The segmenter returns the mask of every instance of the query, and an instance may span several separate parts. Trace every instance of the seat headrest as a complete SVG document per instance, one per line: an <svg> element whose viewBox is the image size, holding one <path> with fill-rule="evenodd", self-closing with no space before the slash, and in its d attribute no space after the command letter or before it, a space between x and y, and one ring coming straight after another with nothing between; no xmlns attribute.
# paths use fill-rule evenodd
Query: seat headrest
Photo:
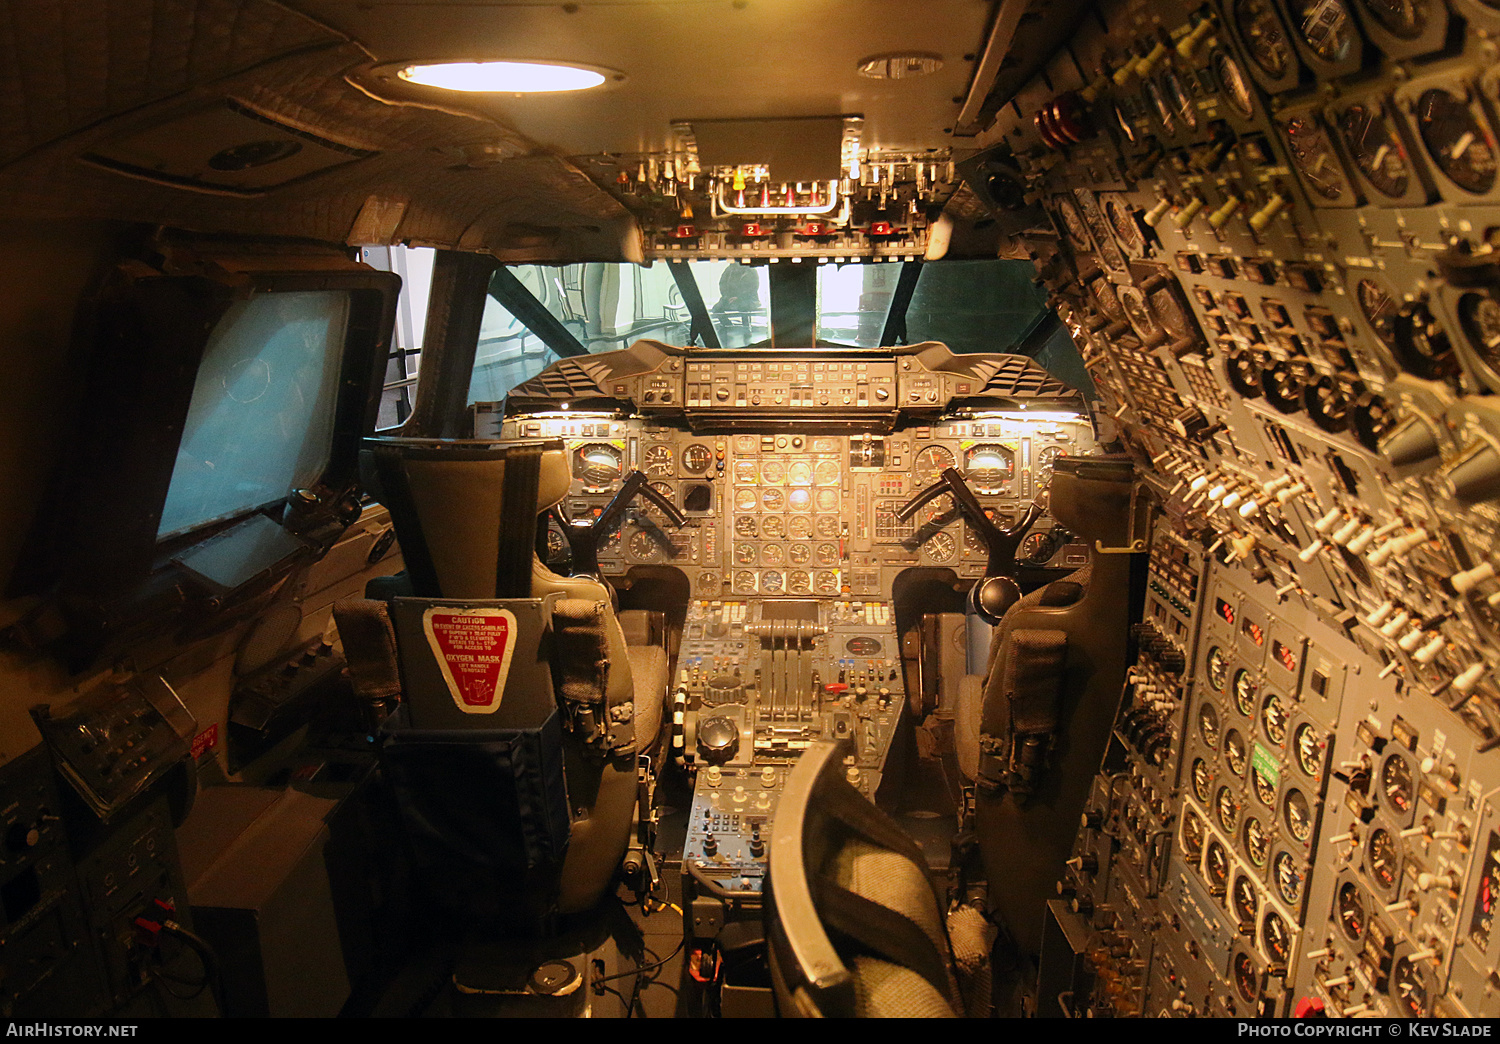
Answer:
<svg viewBox="0 0 1500 1044"><path fill-rule="evenodd" d="M432 462L500 462L510 447L539 442L543 445L538 486L536 511L540 514L562 502L571 487L571 470L567 452L562 440L477 440L378 437L364 440L367 448L378 445L396 448L404 459ZM504 471L496 466L494 473L496 482ZM378 479L373 482L366 476L366 484L378 486Z"/></svg>
<svg viewBox="0 0 1500 1044"><path fill-rule="evenodd" d="M500 536L506 514L518 510L505 502L508 460L513 450L526 446L540 449L535 500L524 512L534 516L561 502L571 484L568 457L560 440L517 441L375 438L365 440L361 460L365 483L389 509L418 595L481 599L508 596L500 588L524 587L529 596L532 552L529 538L523 538L525 558L518 544L501 546Z"/></svg>
<svg viewBox="0 0 1500 1044"><path fill-rule="evenodd" d="M1055 461L1048 499L1049 511L1061 525L1091 543L1095 540L1121 541L1129 527L1129 514L1135 475L1133 461L1126 455L1102 455L1096 456L1060 457Z"/></svg>

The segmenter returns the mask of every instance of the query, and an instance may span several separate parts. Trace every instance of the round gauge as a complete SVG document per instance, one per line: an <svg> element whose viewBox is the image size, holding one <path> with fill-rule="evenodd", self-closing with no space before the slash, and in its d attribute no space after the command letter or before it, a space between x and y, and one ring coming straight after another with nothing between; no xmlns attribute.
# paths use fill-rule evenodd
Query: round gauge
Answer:
<svg viewBox="0 0 1500 1044"><path fill-rule="evenodd" d="M1365 278L1356 285L1356 299L1361 312L1379 339L1389 347L1394 347L1395 340L1394 327L1397 306L1392 295L1373 279Z"/></svg>
<svg viewBox="0 0 1500 1044"><path fill-rule="evenodd" d="M807 544L801 543L795 543L790 546L788 550L788 561L795 565L804 565L811 561L811 549Z"/></svg>
<svg viewBox="0 0 1500 1044"><path fill-rule="evenodd" d="M778 543L769 543L762 546L762 558L764 563L768 565L781 565L785 558L785 549L783 545Z"/></svg>
<svg viewBox="0 0 1500 1044"><path fill-rule="evenodd" d="M1419 377L1430 380L1443 378L1456 371L1451 341L1443 326L1431 312L1425 298L1407 302L1398 309L1393 325L1394 341L1393 349L1404 367Z"/></svg>
<svg viewBox="0 0 1500 1044"><path fill-rule="evenodd" d="M1260 819L1253 816L1246 818L1242 836L1245 851L1250 863L1258 869L1263 870L1267 863L1270 850L1270 837Z"/></svg>
<svg viewBox="0 0 1500 1044"><path fill-rule="evenodd" d="M1405 955L1396 960L1392 970L1391 991L1404 1013L1414 1017L1420 1017L1428 1014L1429 1002L1429 991L1423 971Z"/></svg>
<svg viewBox="0 0 1500 1044"><path fill-rule="evenodd" d="M1395 843L1388 830L1378 827L1371 831L1367 847L1367 870L1375 882L1388 892L1395 887L1399 878L1399 854Z"/></svg>
<svg viewBox="0 0 1500 1044"><path fill-rule="evenodd" d="M776 594L782 592L784 579L781 572L774 570L767 570L761 574L761 592L769 594Z"/></svg>
<svg viewBox="0 0 1500 1044"><path fill-rule="evenodd" d="M1257 799L1268 808L1274 808L1276 799L1276 783L1257 765L1252 765L1251 772L1252 788Z"/></svg>
<svg viewBox="0 0 1500 1044"><path fill-rule="evenodd" d="M1254 1004L1258 997L1258 971L1252 958L1247 953L1237 952L1233 957L1231 971L1236 990L1241 999L1248 1003Z"/></svg>
<svg viewBox="0 0 1500 1044"><path fill-rule="evenodd" d="M927 446L916 455L914 463L914 473L919 483L925 486L937 481L943 471L954 466L955 458L950 450L942 446Z"/></svg>
<svg viewBox="0 0 1500 1044"><path fill-rule="evenodd" d="M943 532L938 532L926 541L922 549L933 562L944 562L953 557L957 545L954 537L950 534Z"/></svg>
<svg viewBox="0 0 1500 1044"><path fill-rule="evenodd" d="M1338 117L1337 126L1357 167L1375 189L1389 198L1398 199L1404 196L1410 183L1410 169L1405 152L1379 104L1355 104L1344 110Z"/></svg>
<svg viewBox="0 0 1500 1044"><path fill-rule="evenodd" d="M754 564L756 560L756 548L754 544L744 543L736 543L734 550L735 561L739 564L744 565Z"/></svg>
<svg viewBox="0 0 1500 1044"><path fill-rule="evenodd" d="M1208 803L1214 774L1202 758L1197 758L1191 766L1191 784L1194 795L1204 804Z"/></svg>
<svg viewBox="0 0 1500 1044"><path fill-rule="evenodd" d="M1162 90L1155 81L1148 80L1144 84L1143 90L1167 135L1175 133L1175 123L1173 109Z"/></svg>
<svg viewBox="0 0 1500 1044"><path fill-rule="evenodd" d="M1126 286L1119 289L1121 303L1132 328L1140 339L1150 345L1157 343L1164 337L1164 333L1146 303L1144 293L1133 286Z"/></svg>
<svg viewBox="0 0 1500 1044"><path fill-rule="evenodd" d="M1157 323L1171 337L1178 340L1191 336L1194 329L1194 322L1170 286L1163 286L1149 294L1147 304Z"/></svg>
<svg viewBox="0 0 1500 1044"><path fill-rule="evenodd" d="M639 561L655 561L662 557L662 549L651 533L644 531L637 531L629 537L628 546L630 554Z"/></svg>
<svg viewBox="0 0 1500 1044"><path fill-rule="evenodd" d="M1247 717L1253 714L1254 710L1257 687L1248 669L1242 668L1235 672L1233 679L1233 696L1235 705L1239 712Z"/></svg>
<svg viewBox="0 0 1500 1044"><path fill-rule="evenodd" d="M782 490L777 488L770 488L762 491L761 496L761 504L766 510L779 511L784 506L785 496Z"/></svg>
<svg viewBox="0 0 1500 1044"><path fill-rule="evenodd" d="M581 481L586 491L597 492L606 490L621 477L623 465L623 454L619 448L611 444L595 443L578 446L573 452L573 476Z"/></svg>
<svg viewBox="0 0 1500 1044"><path fill-rule="evenodd" d="M1221 897L1226 893L1231 862L1227 849L1220 841L1215 838L1206 843L1203 869L1209 885L1209 892L1216 897Z"/></svg>
<svg viewBox="0 0 1500 1044"><path fill-rule="evenodd" d="M1023 539L1016 552L1016 558L1018 562L1034 565L1044 565L1056 550L1055 540L1051 532L1032 532Z"/></svg>
<svg viewBox="0 0 1500 1044"><path fill-rule="evenodd" d="M1160 78L1162 91L1171 109L1190 131L1198 128L1198 118L1194 102L1176 71L1169 66L1163 72Z"/></svg>
<svg viewBox="0 0 1500 1044"><path fill-rule="evenodd" d="M758 481L757 460L746 458L735 459L733 471L734 482L738 484L753 484Z"/></svg>
<svg viewBox="0 0 1500 1044"><path fill-rule="evenodd" d="M982 444L971 447L966 453L965 464L968 479L978 494L995 495L1005 492L1014 475L1015 463L1014 452L1008 447L998 444Z"/></svg>
<svg viewBox="0 0 1500 1044"><path fill-rule="evenodd" d="M1388 805L1398 812L1405 813L1411 809L1413 801L1413 783L1411 769L1407 760L1399 754L1392 754L1383 763L1380 772L1381 792Z"/></svg>
<svg viewBox="0 0 1500 1044"><path fill-rule="evenodd" d="M696 586L698 593L706 595L715 595L719 592L720 582L718 574L708 571L704 571L697 576Z"/></svg>
<svg viewBox="0 0 1500 1044"><path fill-rule="evenodd" d="M1219 718L1216 710L1211 703L1205 703L1200 706L1198 714L1198 729L1203 742L1211 749L1218 749L1220 734Z"/></svg>
<svg viewBox="0 0 1500 1044"><path fill-rule="evenodd" d="M1458 311L1461 328L1471 347L1491 369L1500 370L1500 302L1487 294L1468 292L1461 297L1458 304Z"/></svg>
<svg viewBox="0 0 1500 1044"><path fill-rule="evenodd" d="M943 495L935 498L924 509L919 521L925 525L930 525L940 528L949 524L959 517L958 509L951 496Z"/></svg>
<svg viewBox="0 0 1500 1044"><path fill-rule="evenodd" d="M674 470L675 456L671 447L666 445L656 444L648 447L644 454L644 470L648 476L665 477L672 477Z"/></svg>
<svg viewBox="0 0 1500 1044"><path fill-rule="evenodd" d="M792 515L788 521L788 535L793 539L806 539L812 536L813 530L813 521L808 515Z"/></svg>
<svg viewBox="0 0 1500 1044"><path fill-rule="evenodd" d="M814 579L815 590L821 594L836 594L839 590L839 583L838 572L831 570L820 570L815 574Z"/></svg>
<svg viewBox="0 0 1500 1044"><path fill-rule="evenodd" d="M1241 807L1233 792L1229 786L1221 786L1215 796L1215 816L1220 826L1226 833L1233 835L1238 825Z"/></svg>
<svg viewBox="0 0 1500 1044"><path fill-rule="evenodd" d="M1313 815L1308 800L1299 788L1290 788L1287 793L1283 804L1282 818L1290 834L1295 840L1305 843L1311 838L1313 823Z"/></svg>
<svg viewBox="0 0 1500 1044"><path fill-rule="evenodd" d="M753 593L756 589L756 576L753 571L742 570L735 573L734 580L734 588L737 593Z"/></svg>
<svg viewBox="0 0 1500 1044"><path fill-rule="evenodd" d="M964 552L967 557L987 557L987 550L978 536L973 531L966 531L964 538Z"/></svg>
<svg viewBox="0 0 1500 1044"><path fill-rule="evenodd" d="M759 531L757 518L752 515L740 515L735 518L734 528L736 535L749 538L757 537Z"/></svg>
<svg viewBox="0 0 1500 1044"><path fill-rule="evenodd" d="M546 535L546 554L548 563L560 563L568 559L570 550L562 533L555 528L549 526Z"/></svg>
<svg viewBox="0 0 1500 1044"><path fill-rule="evenodd" d="M1340 887L1336 896L1335 907L1336 920L1343 934L1351 941L1358 942L1362 937L1366 922L1365 902L1358 886L1352 882L1346 882Z"/></svg>
<svg viewBox="0 0 1500 1044"><path fill-rule="evenodd" d="M1421 36L1427 25L1430 16L1429 0L1360 0L1361 6L1388 31L1399 38L1410 40Z"/></svg>
<svg viewBox="0 0 1500 1044"><path fill-rule="evenodd" d="M1343 198L1347 191L1347 183L1330 142L1316 119L1305 114L1288 118L1283 125L1293 163L1302 174L1309 188L1323 199L1334 201Z"/></svg>
<svg viewBox="0 0 1500 1044"><path fill-rule="evenodd" d="M801 570L795 570L788 573L787 578L787 588L790 593L797 594L805 594L811 590L811 578L808 572Z"/></svg>
<svg viewBox="0 0 1500 1044"><path fill-rule="evenodd" d="M761 462L760 469L760 479L763 484L770 485L778 485L784 482L787 469L783 462L774 458L769 458Z"/></svg>
<svg viewBox="0 0 1500 1044"><path fill-rule="evenodd" d="M1086 226L1073 201L1063 195L1056 199L1058 211L1066 233L1075 249L1088 252L1094 251L1094 246Z"/></svg>
<svg viewBox="0 0 1500 1044"><path fill-rule="evenodd" d="M1235 0L1233 7L1233 18L1252 60L1272 79L1281 79L1289 70L1293 61L1291 46L1287 40L1271 0Z"/></svg>
<svg viewBox="0 0 1500 1044"><path fill-rule="evenodd" d="M786 534L785 519L778 515L764 517L761 522L761 533L763 538L779 540L784 538Z"/></svg>
<svg viewBox="0 0 1500 1044"><path fill-rule="evenodd" d="M825 513L837 511L838 502L838 490L824 488L817 490L815 497L815 504L818 511Z"/></svg>
<svg viewBox="0 0 1500 1044"><path fill-rule="evenodd" d="M1205 838L1205 828L1203 822L1196 812L1189 808L1184 810L1181 835L1181 846L1184 853L1191 862L1196 864L1201 855Z"/></svg>
<svg viewBox="0 0 1500 1044"><path fill-rule="evenodd" d="M1444 88L1433 88L1423 93L1416 106L1418 131L1432 160L1452 182L1465 191L1476 194L1486 194L1495 184L1496 164L1494 143L1476 118L1466 98Z"/></svg>
<svg viewBox="0 0 1500 1044"><path fill-rule="evenodd" d="M1254 925L1258 918L1259 910L1259 898L1253 880L1242 874L1235 879L1230 896L1232 909L1242 924Z"/></svg>
<svg viewBox="0 0 1500 1044"><path fill-rule="evenodd" d="M1049 485L1055 463L1058 459L1067 455L1063 448L1055 446L1049 446L1040 450L1036 458L1035 479L1038 489L1042 489Z"/></svg>
<svg viewBox="0 0 1500 1044"><path fill-rule="evenodd" d="M816 521L815 527L818 537L833 538L840 535L840 521L838 517L829 515L820 515Z"/></svg>
<svg viewBox="0 0 1500 1044"><path fill-rule="evenodd" d="M1221 648L1214 646L1209 651L1206 663L1207 673L1207 679L1211 687L1218 692L1223 692L1228 676L1228 664L1227 659Z"/></svg>
<svg viewBox="0 0 1500 1044"><path fill-rule="evenodd" d="M1305 0L1301 8L1300 32L1304 40L1318 57L1329 63L1340 63L1349 57L1357 37L1352 18L1343 0Z"/></svg>
<svg viewBox="0 0 1500 1044"><path fill-rule="evenodd" d="M755 510L759 505L760 500L759 495L754 489L742 488L736 488L734 500L735 508L739 511L746 511Z"/></svg>
<svg viewBox="0 0 1500 1044"><path fill-rule="evenodd" d="M1324 374L1316 376L1305 385L1303 396L1304 404L1310 416L1319 427L1331 433L1342 432L1348 425L1348 415L1349 403L1343 389L1332 376Z"/></svg>
<svg viewBox="0 0 1500 1044"><path fill-rule="evenodd" d="M787 495L787 507L795 511L803 511L808 509L812 500L812 493L807 488L792 488Z"/></svg>
<svg viewBox="0 0 1500 1044"><path fill-rule="evenodd" d="M795 461L787 469L787 483L794 486L809 486L812 482L812 465L806 461Z"/></svg>
<svg viewBox="0 0 1500 1044"><path fill-rule="evenodd" d="M1224 734L1224 759L1233 776L1244 778L1248 765L1248 749L1245 740L1238 730L1231 728Z"/></svg>
<svg viewBox="0 0 1500 1044"><path fill-rule="evenodd" d="M1293 746L1296 764L1303 773L1315 780L1319 778L1323 751L1325 743L1319 731L1311 724L1304 722L1297 726L1293 734Z"/></svg>
<svg viewBox="0 0 1500 1044"><path fill-rule="evenodd" d="M1273 860L1273 876L1277 893L1288 906L1295 906L1300 902L1304 883L1304 874L1294 857L1286 850L1277 853Z"/></svg>
<svg viewBox="0 0 1500 1044"><path fill-rule="evenodd" d="M1284 963L1289 959L1292 945L1291 931L1285 920L1273 910L1267 912L1260 932L1261 942L1266 952L1275 962Z"/></svg>
<svg viewBox="0 0 1500 1044"><path fill-rule="evenodd" d="M829 460L821 460L815 463L813 470L813 481L816 486L821 487L837 486L841 480L841 471L837 462Z"/></svg>
<svg viewBox="0 0 1500 1044"><path fill-rule="evenodd" d="M665 513L653 502L643 498L639 503L638 512L652 522L656 523L658 527L667 521ZM670 503L674 501L674 492L670 484L658 481L649 483L650 488L665 500Z"/></svg>
<svg viewBox="0 0 1500 1044"><path fill-rule="evenodd" d="M599 554L603 555L612 554L618 551L621 543L621 528L616 529L608 535L599 550Z"/></svg>
<svg viewBox="0 0 1500 1044"><path fill-rule="evenodd" d="M1288 715L1284 704L1279 696L1272 692L1265 700L1262 706L1260 719L1266 737L1279 747L1285 743L1288 720Z"/></svg>
<svg viewBox="0 0 1500 1044"><path fill-rule="evenodd" d="M1101 277L1091 283L1091 293L1100 309L1110 320L1118 320L1124 318L1124 311L1114 286L1106 279Z"/></svg>
<svg viewBox="0 0 1500 1044"><path fill-rule="evenodd" d="M683 449L681 457L681 466L684 472L690 474L701 474L709 468L713 460L713 453L707 445L700 443L693 443Z"/></svg>
<svg viewBox="0 0 1500 1044"><path fill-rule="evenodd" d="M1227 101L1233 110L1243 117L1248 118L1254 114L1253 92L1249 81L1235 59L1226 51L1216 49L1211 58L1211 67Z"/></svg>
<svg viewBox="0 0 1500 1044"><path fill-rule="evenodd" d="M824 543L817 546L816 553L817 564L824 566L831 566L836 565L839 559L838 547L833 544Z"/></svg>

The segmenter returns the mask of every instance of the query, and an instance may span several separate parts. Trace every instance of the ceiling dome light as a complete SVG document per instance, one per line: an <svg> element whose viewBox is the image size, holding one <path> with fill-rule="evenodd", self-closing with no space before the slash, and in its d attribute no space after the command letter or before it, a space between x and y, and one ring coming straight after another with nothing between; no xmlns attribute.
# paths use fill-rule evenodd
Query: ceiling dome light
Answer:
<svg viewBox="0 0 1500 1044"><path fill-rule="evenodd" d="M411 64L399 69L397 75L403 80L421 85L461 92L519 93L551 93L583 90L599 86L611 78L623 80L623 74L582 66L550 62L526 61L484 61Z"/></svg>

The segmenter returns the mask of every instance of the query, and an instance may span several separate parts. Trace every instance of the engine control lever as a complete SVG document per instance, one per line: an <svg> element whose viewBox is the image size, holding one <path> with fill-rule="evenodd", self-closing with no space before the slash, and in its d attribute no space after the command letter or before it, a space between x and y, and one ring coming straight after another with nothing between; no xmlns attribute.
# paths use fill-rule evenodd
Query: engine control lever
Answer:
<svg viewBox="0 0 1500 1044"><path fill-rule="evenodd" d="M638 496L644 496L663 512L674 526L682 526L687 520L680 510L650 485L643 471L635 470L624 481L620 489L596 518L588 520L572 520L560 504L549 512L558 523L571 549L570 575L601 578L602 574L598 562L598 552L601 540L619 526L630 503Z"/></svg>

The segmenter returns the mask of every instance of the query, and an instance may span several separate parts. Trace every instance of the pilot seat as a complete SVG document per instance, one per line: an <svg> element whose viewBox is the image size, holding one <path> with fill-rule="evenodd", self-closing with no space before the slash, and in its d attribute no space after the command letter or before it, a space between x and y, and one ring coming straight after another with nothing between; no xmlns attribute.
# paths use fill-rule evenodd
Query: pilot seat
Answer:
<svg viewBox="0 0 1500 1044"><path fill-rule="evenodd" d="M976 786L975 825L991 903L1024 953L1039 953L1045 900L1055 897L1055 882L1062 876L1092 780L1104 756L1124 682L1133 557L1145 547L1130 540L1136 498L1133 465L1127 456L1060 457L1055 466L1049 494L1052 517L1089 547L1089 564L1029 594L1007 610L994 630L985 675L965 678L953 727L959 770Z"/></svg>
<svg viewBox="0 0 1500 1044"><path fill-rule="evenodd" d="M472 926L495 924L545 933L555 917L591 909L610 886L628 848L641 857L643 769L660 744L668 658L661 642L629 645L606 586L596 579L555 574L536 556L538 517L563 501L572 478L562 442L373 438L365 441L361 460L367 486L390 510L406 566L404 573L370 582L366 598L342 603L335 612L357 692L374 700L397 695L400 707L382 726L382 769L394 793L419 880L430 900ZM660 634L661 628L636 619L630 628L640 635Z"/></svg>

